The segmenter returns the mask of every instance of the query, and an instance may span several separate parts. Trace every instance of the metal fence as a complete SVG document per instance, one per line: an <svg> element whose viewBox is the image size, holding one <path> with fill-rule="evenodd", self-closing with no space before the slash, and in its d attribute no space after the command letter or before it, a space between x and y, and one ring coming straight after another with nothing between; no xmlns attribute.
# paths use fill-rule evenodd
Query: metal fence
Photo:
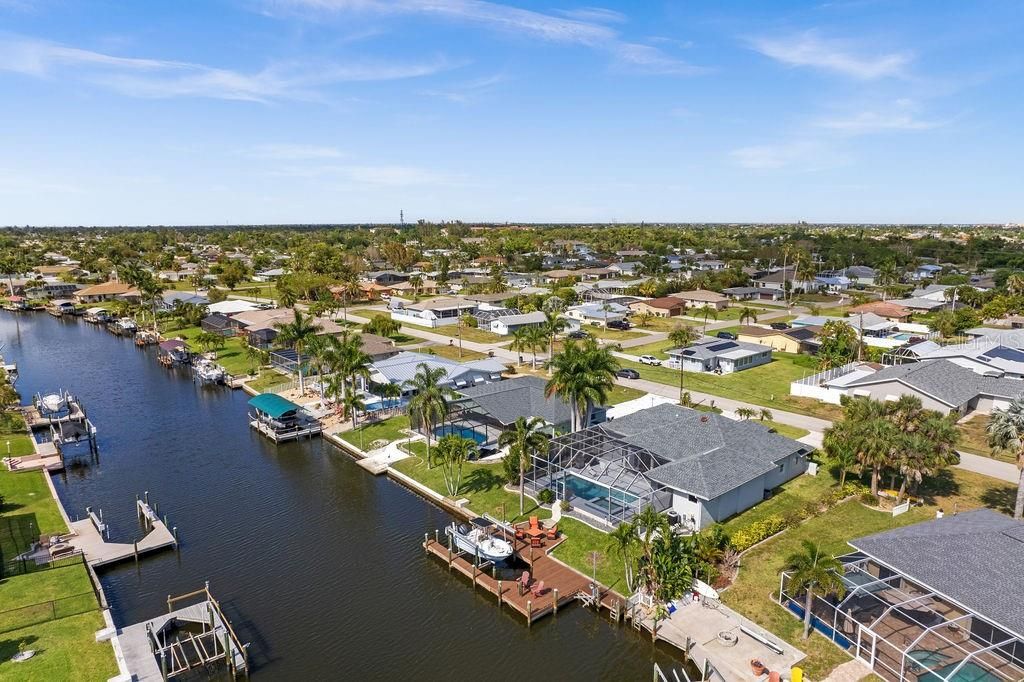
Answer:
<svg viewBox="0 0 1024 682"><path fill-rule="evenodd" d="M33 559L17 558L5 559L0 556L0 579L42 571L67 567L81 564L85 564L84 554L80 552L75 552L39 565Z"/></svg>
<svg viewBox="0 0 1024 682"><path fill-rule="evenodd" d="M90 591L75 595L24 606L0 612L0 633L16 630L67 617L95 611L98 607L97 601L94 592Z"/></svg>

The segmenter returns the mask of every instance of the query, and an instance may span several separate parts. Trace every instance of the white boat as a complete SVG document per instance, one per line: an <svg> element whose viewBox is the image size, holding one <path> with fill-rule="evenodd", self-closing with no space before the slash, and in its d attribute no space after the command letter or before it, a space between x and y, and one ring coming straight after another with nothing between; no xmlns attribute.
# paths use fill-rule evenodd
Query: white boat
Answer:
<svg viewBox="0 0 1024 682"><path fill-rule="evenodd" d="M218 365L207 358L200 358L193 363L193 370L196 377L205 382L218 383L224 380L225 376L225 371Z"/></svg>
<svg viewBox="0 0 1024 682"><path fill-rule="evenodd" d="M706 598L717 600L719 599L719 593L712 587L708 584L698 579L694 579L692 587L693 591Z"/></svg>
<svg viewBox="0 0 1024 682"><path fill-rule="evenodd" d="M493 536L488 533L488 529L494 525L492 521L479 517L472 520L470 524L454 522L444 530L454 541L458 548L472 555L488 561L501 562L512 556L513 550L511 544L504 540Z"/></svg>
<svg viewBox="0 0 1024 682"><path fill-rule="evenodd" d="M119 333L126 334L134 334L138 328L136 323L132 318L122 317L115 322L114 325Z"/></svg>
<svg viewBox="0 0 1024 682"><path fill-rule="evenodd" d="M67 406L67 397L63 394L55 394L57 393L44 396L40 399L41 406L47 411L51 413L62 412Z"/></svg>

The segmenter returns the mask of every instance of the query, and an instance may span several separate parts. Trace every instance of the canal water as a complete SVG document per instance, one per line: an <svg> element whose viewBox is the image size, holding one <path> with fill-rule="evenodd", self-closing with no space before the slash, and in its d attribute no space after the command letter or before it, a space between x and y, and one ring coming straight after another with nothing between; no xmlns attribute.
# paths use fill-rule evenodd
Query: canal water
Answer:
<svg viewBox="0 0 1024 682"><path fill-rule="evenodd" d="M528 629L520 616L499 610L494 601L421 551L422 534L447 525L450 516L386 477L369 475L340 450L320 439L275 447L248 428L245 393L193 384L187 373L160 367L153 352L79 320L0 312L0 337L6 357L20 366L19 389L26 403L33 394L65 388L79 396L98 431L99 463L72 467L54 479L63 504L72 517L84 515L86 505L101 509L116 542L140 537L133 501L146 491L180 533L181 548L101 570L100 577L118 625L136 622L163 612L167 596L193 591L207 581L250 648L257 679L319 680L519 678L549 680L650 680L653 660L672 664L668 653L634 631L574 605Z"/></svg>

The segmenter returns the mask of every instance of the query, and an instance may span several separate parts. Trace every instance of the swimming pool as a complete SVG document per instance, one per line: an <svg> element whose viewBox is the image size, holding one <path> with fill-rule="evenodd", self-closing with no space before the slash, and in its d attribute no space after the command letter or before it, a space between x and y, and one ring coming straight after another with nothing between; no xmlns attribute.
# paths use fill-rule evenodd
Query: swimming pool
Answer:
<svg viewBox="0 0 1024 682"><path fill-rule="evenodd" d="M564 484L567 499L574 496L593 502L598 501L604 501L610 498L614 501L628 506L636 502L638 497L622 491L613 489L571 474L565 477Z"/></svg>
<svg viewBox="0 0 1024 682"><path fill-rule="evenodd" d="M891 339L898 340L902 340L906 341L912 338L912 334L906 333L901 333L890 336Z"/></svg>
<svg viewBox="0 0 1024 682"><path fill-rule="evenodd" d="M917 650L908 652L907 656L915 661L924 669L934 668L932 670L919 676L917 682L999 682L1000 678L994 675L975 663L970 661L963 665L952 677L945 678L957 668L960 662L955 662L936 668L950 658L942 653L925 650Z"/></svg>
<svg viewBox="0 0 1024 682"><path fill-rule="evenodd" d="M406 398L393 398L383 399L375 397L375 398L364 401L364 412L370 413L394 407L403 406L409 402Z"/></svg>
<svg viewBox="0 0 1024 682"><path fill-rule="evenodd" d="M436 427L432 430L435 437L440 438L447 435L457 435L467 439L473 440L477 445L481 445L487 441L487 435L468 427L461 427L449 424Z"/></svg>

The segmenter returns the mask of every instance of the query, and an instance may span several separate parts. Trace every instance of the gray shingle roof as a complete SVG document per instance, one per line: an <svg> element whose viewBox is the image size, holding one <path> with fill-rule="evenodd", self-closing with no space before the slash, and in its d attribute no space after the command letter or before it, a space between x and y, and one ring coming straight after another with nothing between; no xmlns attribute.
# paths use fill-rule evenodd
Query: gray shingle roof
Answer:
<svg viewBox="0 0 1024 682"><path fill-rule="evenodd" d="M463 395L471 399L484 411L503 424L512 424L520 417L530 418L536 415L551 425L565 424L570 421L570 410L568 404L557 396L545 397L546 380L530 374L496 383L468 387L459 391Z"/></svg>
<svg viewBox="0 0 1024 682"><path fill-rule="evenodd" d="M735 421L717 414L706 413L669 404L664 404L636 412L603 424L604 430L616 435L626 442L646 449L665 463L650 470L646 475L653 481L710 500L730 491L772 470L781 460L798 451L808 452L810 448L796 441L771 432L768 428L754 421Z"/></svg>
<svg viewBox="0 0 1024 682"><path fill-rule="evenodd" d="M910 578L974 611L1019 636L1024 638L1024 602L1019 597L1024 591L1024 573L1018 569L1024 562L1024 524L986 508L892 530L850 541L851 546Z"/></svg>
<svg viewBox="0 0 1024 682"><path fill-rule="evenodd" d="M958 407L981 395L985 395L1012 398L1024 392L1024 383L1019 380L996 377L986 377L947 360L940 359L887 367L871 375L848 383L847 386L852 388L889 381L897 381L911 388L934 398L952 407Z"/></svg>

